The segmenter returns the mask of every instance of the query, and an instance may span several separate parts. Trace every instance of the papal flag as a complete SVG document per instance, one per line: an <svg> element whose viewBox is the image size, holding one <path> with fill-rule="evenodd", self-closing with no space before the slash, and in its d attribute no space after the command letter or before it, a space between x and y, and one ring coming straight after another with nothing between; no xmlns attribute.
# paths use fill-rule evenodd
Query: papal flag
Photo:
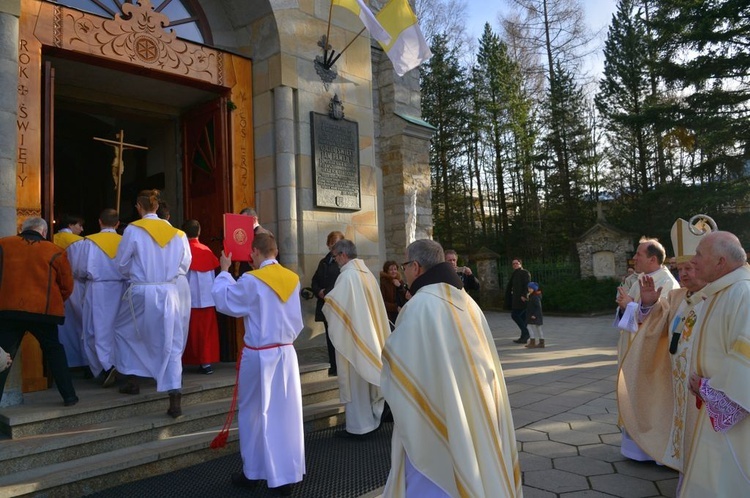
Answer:
<svg viewBox="0 0 750 498"><path fill-rule="evenodd" d="M359 17L374 39L381 43L388 43L392 40L389 34L378 21L370 9L366 4L364 0L332 0L332 5L342 7L352 12Z"/></svg>
<svg viewBox="0 0 750 498"><path fill-rule="evenodd" d="M430 50L419 27L417 19L407 0L392 0L381 9L376 18L389 34L392 40L388 43L381 42L381 45L392 62L396 72L401 77L408 71L416 67L433 55Z"/></svg>

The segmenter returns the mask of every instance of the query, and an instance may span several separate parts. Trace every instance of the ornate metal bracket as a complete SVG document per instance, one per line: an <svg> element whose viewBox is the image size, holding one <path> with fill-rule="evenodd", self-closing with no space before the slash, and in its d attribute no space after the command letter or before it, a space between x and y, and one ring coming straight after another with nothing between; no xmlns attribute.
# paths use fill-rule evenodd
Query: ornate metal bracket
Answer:
<svg viewBox="0 0 750 498"><path fill-rule="evenodd" d="M329 89L329 85L339 76L333 66L334 58L334 52L329 44L325 35L316 43L323 49L323 55L315 57L314 64L316 72L323 82L327 91Z"/></svg>

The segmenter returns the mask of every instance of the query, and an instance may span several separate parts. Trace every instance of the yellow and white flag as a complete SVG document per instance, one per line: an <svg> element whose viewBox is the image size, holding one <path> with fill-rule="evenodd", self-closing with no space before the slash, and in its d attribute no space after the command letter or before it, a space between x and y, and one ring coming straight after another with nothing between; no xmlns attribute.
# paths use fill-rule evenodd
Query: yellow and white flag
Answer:
<svg viewBox="0 0 750 498"><path fill-rule="evenodd" d="M392 0L381 9L376 18L389 34L392 40L388 43L379 42L383 48L393 64L396 72L401 77L408 71L416 67L433 55L430 50L419 27L417 19L407 0Z"/></svg>
<svg viewBox="0 0 750 498"><path fill-rule="evenodd" d="M391 37L376 18L370 9L363 0L332 0L332 5L342 7L352 12L359 17L374 39L381 43L390 43Z"/></svg>

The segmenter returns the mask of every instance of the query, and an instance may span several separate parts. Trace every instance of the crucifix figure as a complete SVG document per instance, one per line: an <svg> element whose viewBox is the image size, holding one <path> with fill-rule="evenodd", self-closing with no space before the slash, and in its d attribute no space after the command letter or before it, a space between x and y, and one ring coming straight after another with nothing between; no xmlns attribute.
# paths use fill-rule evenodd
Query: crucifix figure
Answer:
<svg viewBox="0 0 750 498"><path fill-rule="evenodd" d="M124 171L123 158L122 154L125 149L133 149L148 150L148 147L125 143L124 140L124 130L121 129L116 135L117 140L111 140L98 137L92 137L95 140L103 142L113 146L115 155L112 165L112 174L115 185L115 190L117 191L116 202L116 210L119 212L121 196L121 177Z"/></svg>

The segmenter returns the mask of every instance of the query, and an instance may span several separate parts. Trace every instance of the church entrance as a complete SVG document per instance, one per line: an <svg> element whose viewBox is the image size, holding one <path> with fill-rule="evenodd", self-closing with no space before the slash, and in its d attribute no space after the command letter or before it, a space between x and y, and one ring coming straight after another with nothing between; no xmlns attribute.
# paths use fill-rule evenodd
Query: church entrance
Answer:
<svg viewBox="0 0 750 498"><path fill-rule="evenodd" d="M56 57L44 58L54 72L52 95L52 125L48 138L53 153L48 161L51 179L49 206L42 206L57 222L65 213L84 217L86 234L98 231L98 215L103 208L116 207L122 223L128 223L138 218L134 206L136 194L143 189L159 189L170 208L170 220L177 228L184 222L186 210L185 201L193 195L190 182L186 183L184 163L187 156L183 146L186 142L183 132L195 128L193 116L196 109L201 109L222 98L219 94L186 86L133 75L120 71ZM138 147L124 148L122 157L123 165L120 205L116 206L115 172L117 147L96 138L117 142L121 132L124 142ZM220 176L226 177L226 162L220 160L211 165ZM207 227L216 222L212 213L203 213L208 219L198 220ZM218 142L227 141L225 126L219 130ZM219 216L225 207L221 201L217 207ZM206 166L207 179L213 170Z"/></svg>
<svg viewBox="0 0 750 498"><path fill-rule="evenodd" d="M49 221L51 231L59 229L53 223L64 214L74 214L85 218L85 234L98 232L98 214L104 207L118 207L121 221L127 224L137 218L134 207L135 195L142 189L159 188L170 207L172 223L179 227L186 218L197 218L203 227L202 239L216 250L221 246L222 214L254 203L251 62L247 59L175 37L169 30L169 19L146 2L127 4L128 16L96 15L37 0L23 0L19 40L19 172L17 186L17 210L20 222L28 216L40 215ZM39 349L28 335L23 346L23 391L29 391L47 387ZM137 147L126 147L122 154L124 166L119 207L112 172L116 148L95 138L116 141L121 134L124 142ZM222 338L222 360L235 361L237 348L234 320L225 320Z"/></svg>

